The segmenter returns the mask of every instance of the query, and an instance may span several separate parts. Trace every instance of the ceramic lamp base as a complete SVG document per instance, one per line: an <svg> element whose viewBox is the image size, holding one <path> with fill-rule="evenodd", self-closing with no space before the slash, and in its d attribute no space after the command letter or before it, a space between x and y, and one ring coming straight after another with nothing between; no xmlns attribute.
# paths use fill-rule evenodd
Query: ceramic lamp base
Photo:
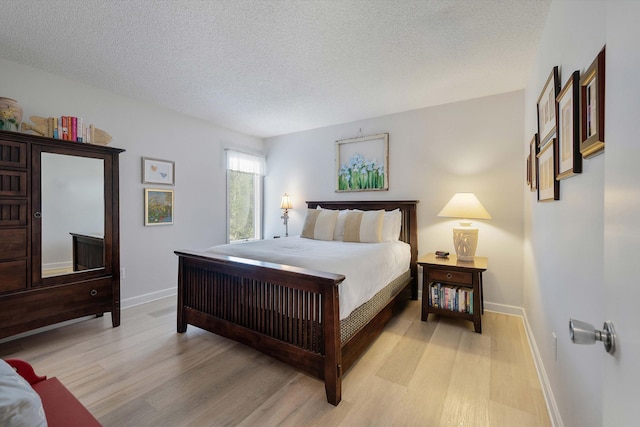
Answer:
<svg viewBox="0 0 640 427"><path fill-rule="evenodd" d="M458 260L463 261L473 261L477 247L478 237L478 229L469 227L458 227L453 229L453 234L454 246Z"/></svg>

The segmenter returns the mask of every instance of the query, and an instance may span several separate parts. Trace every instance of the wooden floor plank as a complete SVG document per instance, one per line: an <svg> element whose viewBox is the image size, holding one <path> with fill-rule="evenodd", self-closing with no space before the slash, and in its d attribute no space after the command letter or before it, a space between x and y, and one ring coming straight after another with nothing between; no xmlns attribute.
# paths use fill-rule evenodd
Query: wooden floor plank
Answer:
<svg viewBox="0 0 640 427"><path fill-rule="evenodd" d="M343 377L343 400L336 408L325 401L324 384L248 347L191 326L184 335L176 333L175 298L165 298L122 311L122 326L112 329L110 316L83 319L59 328L0 343L0 357L22 358L32 363L38 373L58 377L105 426L301 426L357 426L380 425L418 426L461 425L503 426L508 425L548 427L550 422L522 323L520 318L486 312L483 318L483 334L474 334L472 323L430 315L429 322L420 322L420 301L411 301L405 310L393 319L382 334Z"/></svg>

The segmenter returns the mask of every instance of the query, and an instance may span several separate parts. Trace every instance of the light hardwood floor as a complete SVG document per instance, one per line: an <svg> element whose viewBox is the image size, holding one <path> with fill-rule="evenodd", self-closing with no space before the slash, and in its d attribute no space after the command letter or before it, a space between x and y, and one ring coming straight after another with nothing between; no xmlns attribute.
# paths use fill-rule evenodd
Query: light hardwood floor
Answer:
<svg viewBox="0 0 640 427"><path fill-rule="evenodd" d="M411 301L405 311L391 321L384 332L344 377L342 402L336 408L326 402L323 383L242 345L191 326L185 334L176 333L175 298L167 298L122 311L122 326L112 329L110 317L93 318L38 334L0 344L0 358L21 358L33 363L37 373L57 377L106 426L308 426L550 426L550 421L520 318L488 312L483 315L483 334L474 334L471 322L430 316L430 322L420 322L420 301Z"/></svg>

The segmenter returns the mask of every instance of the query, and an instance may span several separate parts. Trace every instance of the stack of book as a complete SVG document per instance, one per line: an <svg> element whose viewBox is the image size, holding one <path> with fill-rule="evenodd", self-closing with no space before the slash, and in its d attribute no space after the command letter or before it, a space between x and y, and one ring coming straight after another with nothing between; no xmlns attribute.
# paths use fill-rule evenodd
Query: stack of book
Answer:
<svg viewBox="0 0 640 427"><path fill-rule="evenodd" d="M464 313L473 314L473 289L462 286L445 285L435 282L429 284L429 305L433 307Z"/></svg>
<svg viewBox="0 0 640 427"><path fill-rule="evenodd" d="M58 139L77 142L90 143L94 140L94 133L95 131L93 125L85 126L83 118L79 118L70 116L62 116L58 118L49 117L47 123L47 137Z"/></svg>

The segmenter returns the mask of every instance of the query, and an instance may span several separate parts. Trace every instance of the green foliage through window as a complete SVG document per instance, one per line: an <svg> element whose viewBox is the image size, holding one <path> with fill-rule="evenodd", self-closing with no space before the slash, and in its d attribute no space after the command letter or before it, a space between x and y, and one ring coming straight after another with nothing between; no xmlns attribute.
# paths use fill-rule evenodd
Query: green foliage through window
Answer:
<svg viewBox="0 0 640 427"><path fill-rule="evenodd" d="M229 237L230 241L234 241L252 239L256 238L255 216L256 210L256 175L251 173L228 170L228 187L229 219Z"/></svg>

